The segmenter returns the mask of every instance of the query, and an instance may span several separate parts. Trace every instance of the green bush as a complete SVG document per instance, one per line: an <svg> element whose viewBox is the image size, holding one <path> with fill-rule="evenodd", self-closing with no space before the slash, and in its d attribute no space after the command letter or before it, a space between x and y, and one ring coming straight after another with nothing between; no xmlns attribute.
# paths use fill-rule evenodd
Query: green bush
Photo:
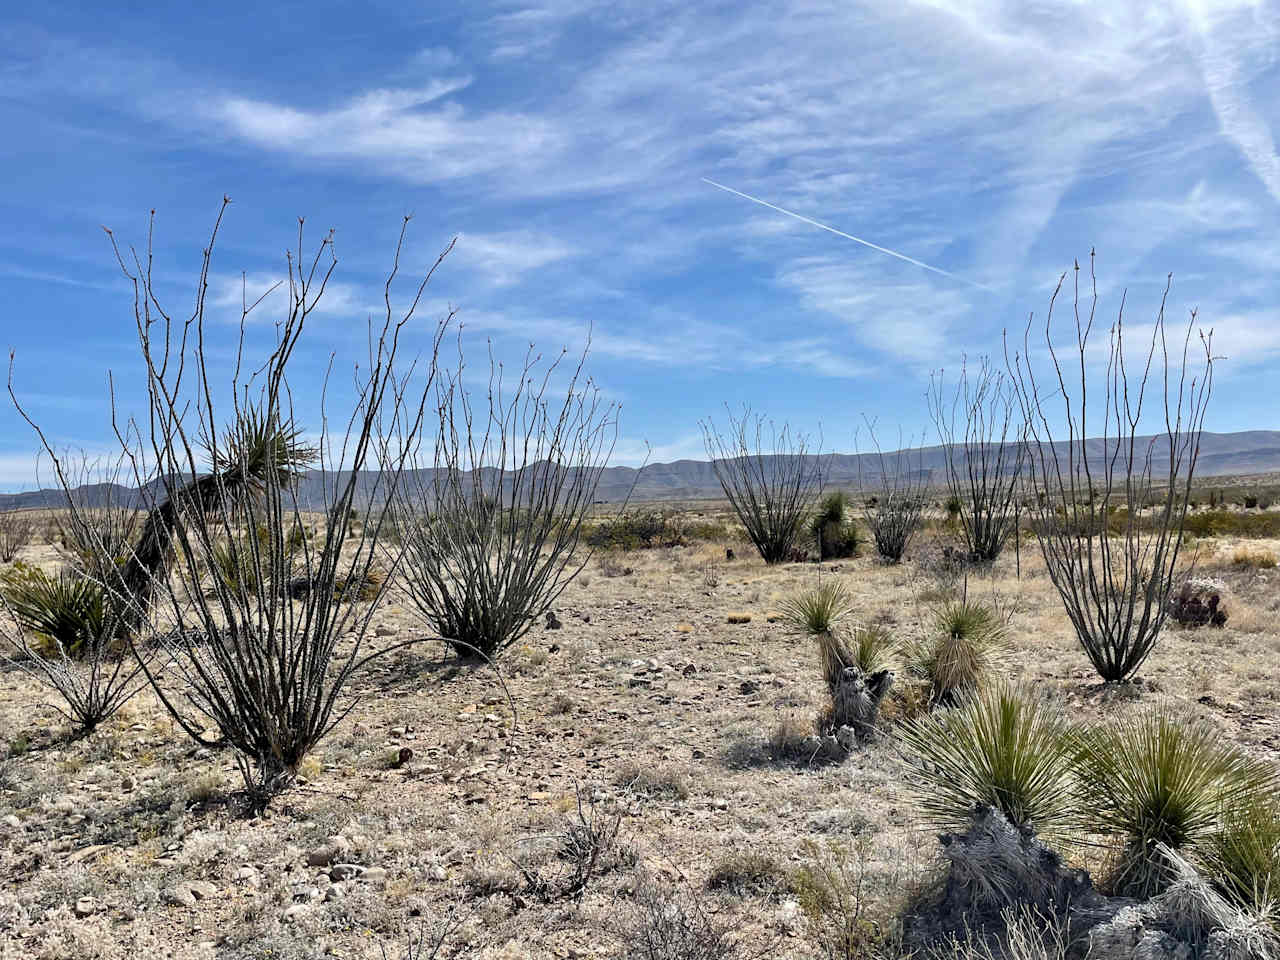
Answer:
<svg viewBox="0 0 1280 960"><path fill-rule="evenodd" d="M0 575L0 593L22 627L33 632L39 642L34 648L44 656L52 658L69 657L77 660L87 652L87 643L99 637L104 627L104 593L100 585L65 568L52 577L39 568L19 561Z"/></svg>
<svg viewBox="0 0 1280 960"><path fill-rule="evenodd" d="M1181 721L1165 709L1121 720L1079 734L1075 757L1087 816L1098 832L1116 835L1124 841L1110 881L1118 894L1148 896L1160 889L1167 874L1167 865L1160 853L1161 846L1181 851L1208 840L1219 826L1223 810L1241 810L1277 788L1275 772L1223 740L1220 732L1204 724Z"/></svg>
<svg viewBox="0 0 1280 960"><path fill-rule="evenodd" d="M959 695L976 690L985 674L990 670L998 650L1004 646L1007 634L1006 625L994 608L980 602L964 600L954 600L944 604L935 611L931 635L908 646L907 653L908 669L929 683L932 703L953 704Z"/></svg>
<svg viewBox="0 0 1280 960"><path fill-rule="evenodd" d="M636 513L623 514L609 521L599 523L584 532L583 539L588 546L597 549L609 549L630 550L683 545L686 541L686 534L681 526L663 514L653 511L645 511Z"/></svg>
<svg viewBox="0 0 1280 960"><path fill-rule="evenodd" d="M1014 825L1032 827L1038 833L1051 836L1063 833L1075 822L1078 804L1073 779L1074 742L1066 719L1061 712L1026 689L1000 683L961 697L956 707L910 719L901 730L902 741L915 764L918 799L929 821L943 828L964 828L978 807L997 808Z"/></svg>
<svg viewBox="0 0 1280 960"><path fill-rule="evenodd" d="M1184 535L1204 538L1219 537L1264 538L1280 538L1280 512L1240 513L1234 511L1217 509L1188 513L1184 527Z"/></svg>

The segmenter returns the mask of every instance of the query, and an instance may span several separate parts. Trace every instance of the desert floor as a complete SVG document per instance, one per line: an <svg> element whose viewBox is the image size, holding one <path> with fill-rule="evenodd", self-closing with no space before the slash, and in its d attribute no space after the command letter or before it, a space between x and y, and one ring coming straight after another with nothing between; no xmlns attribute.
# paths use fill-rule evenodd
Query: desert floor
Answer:
<svg viewBox="0 0 1280 960"><path fill-rule="evenodd" d="M812 644L775 616L780 601L826 576L844 579L858 597L854 620L885 623L903 640L924 633L943 586L927 564L937 533L925 533L900 567L867 559L765 567L741 541L597 555L555 605L562 629L535 627L501 659L501 673L459 664L435 641L392 654L358 677L358 705L312 756L300 785L274 803L267 816L248 819L235 799L240 780L231 753L195 748L147 691L93 737L72 741L47 692L12 663L0 675L0 812L0 958L237 957L402 957L407 939L450 916L455 925L444 957L620 957L634 937L636 878L646 873L732 931L745 956L818 956L785 877L814 856L841 856L861 877L872 920L889 915L936 871L938 843L914 811L907 767L895 743L891 703L882 737L840 765L809 764L774 755L773 736L810 725L824 698ZM1009 642L998 671L1036 684L1078 719L1102 718L1170 700L1256 755L1274 758L1280 749L1280 571L1234 568L1231 541L1199 542L1199 573L1221 579L1230 620L1224 630L1169 628L1135 685L1119 691L1096 682L1031 541L1022 545L1020 578L1012 552L967 585L969 596L996 601L1011 614ZM563 869L556 840L577 820L580 804L588 817L621 816L617 849L579 900L546 900L531 892L519 866L544 877ZM376 644L430 633L402 597L392 596L376 616ZM48 562L52 548L36 546L29 559ZM364 869L347 880L335 861ZM413 751L404 765L392 763L402 746Z"/></svg>

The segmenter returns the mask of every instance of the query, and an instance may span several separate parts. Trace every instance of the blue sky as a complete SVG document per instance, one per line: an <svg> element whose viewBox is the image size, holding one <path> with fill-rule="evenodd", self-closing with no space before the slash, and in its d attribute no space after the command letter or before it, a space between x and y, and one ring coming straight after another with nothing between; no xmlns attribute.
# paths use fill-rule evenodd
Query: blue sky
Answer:
<svg viewBox="0 0 1280 960"><path fill-rule="evenodd" d="M1280 8L1273 4L1170 4L750 3L347 3L179 4L39 4L7 13L0 31L0 171L0 340L16 352L16 389L59 446L109 450L106 370L114 371L124 409L139 409L131 298L99 225L137 243L157 209L157 273L178 315L190 302L200 250L224 192L233 198L213 267L214 337L233 343L241 270L253 293L280 275L301 214L315 240L333 226L341 265L292 374L295 395L314 394L330 350L343 362L357 357L404 212L413 212L408 262L424 267L455 234L459 244L431 286L420 335L452 304L477 361L488 337L501 357L517 358L530 340L546 352L580 348L593 328L589 372L623 411L616 462L637 462L647 440L657 461L702 455L698 418L740 402L824 434L828 446L847 451L864 413L892 433L924 430L929 371L999 349L1001 331L1043 311L1058 274L1096 245L1106 319L1126 287L1134 325L1148 323L1168 271L1175 273L1169 315L1180 324L1195 305L1224 357L1207 426L1219 430L1277 428L1274 384L1280 369L1277 255L1280 251ZM9 408L0 409L0 489L31 488L34 437ZM707 185L707 177L955 274L954 279L879 253ZM250 344L269 338L272 302L266 303Z"/></svg>

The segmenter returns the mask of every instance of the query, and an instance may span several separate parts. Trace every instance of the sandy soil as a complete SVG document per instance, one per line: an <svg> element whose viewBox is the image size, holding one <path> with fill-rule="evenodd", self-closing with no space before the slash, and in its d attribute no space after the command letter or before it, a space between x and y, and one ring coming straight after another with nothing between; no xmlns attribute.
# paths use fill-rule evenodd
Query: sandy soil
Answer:
<svg viewBox="0 0 1280 960"><path fill-rule="evenodd" d="M47 693L13 665L0 672L0 741L12 755L0 768L0 957L224 957L402 957L406 938L452 914L456 956L549 958L626 956L636 877L645 872L696 901L748 951L780 957L817 956L784 876L823 849L856 859L870 899L889 911L935 867L937 841L916 817L892 730L841 765L807 765L771 755L770 738L781 726L807 726L823 701L813 648L772 615L780 600L826 576L844 579L857 595L856 618L887 623L901 639L925 632L940 583L920 562L887 567L871 559L767 567L736 542L736 560L724 561L724 543L596 557L556 605L563 629L535 628L503 658L501 674L459 665L432 642L390 655L359 677L357 706L308 762L303 783L275 803L268 817L245 819L235 798L238 778L231 755L194 748L147 692L90 739L70 741ZM1012 608L1011 642L999 670L1040 685L1079 719L1102 718L1170 699L1260 757L1280 753L1280 571L1232 568L1230 542L1201 545L1200 572L1223 580L1230 619L1224 631L1170 629L1143 671L1144 684L1121 693L1096 683L1032 545L1023 546L1019 579L1012 554L968 584L968 593ZM518 864L544 877L564 871L558 839L577 820L580 803L589 818L621 817L617 849L580 899L546 900L530 892ZM709 890L708 881L727 860L760 855L778 881L749 889ZM428 633L410 606L393 596L375 618L381 644ZM334 862L365 868L348 880ZM392 760L406 746L413 756L399 767ZM29 559L49 561L49 548L36 548Z"/></svg>

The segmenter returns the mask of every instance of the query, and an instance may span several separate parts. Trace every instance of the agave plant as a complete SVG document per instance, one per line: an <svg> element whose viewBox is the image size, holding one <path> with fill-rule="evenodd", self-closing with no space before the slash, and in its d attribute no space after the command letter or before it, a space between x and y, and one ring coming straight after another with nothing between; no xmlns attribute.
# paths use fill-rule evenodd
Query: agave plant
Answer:
<svg viewBox="0 0 1280 960"><path fill-rule="evenodd" d="M1181 720L1167 708L1123 719L1079 734L1075 760L1084 793L1084 808L1098 831L1119 836L1123 844L1110 882L1119 893L1146 897L1162 888L1168 872L1161 848L1182 851L1208 841L1221 826L1223 810L1243 810L1277 788L1275 771L1222 740L1218 732L1205 724Z"/></svg>
<svg viewBox="0 0 1280 960"><path fill-rule="evenodd" d="M1076 822L1078 797L1073 778L1073 743L1066 718L1059 710L1027 689L1001 682L961 696L955 707L909 720L899 733L915 771L920 805L929 819L943 828L964 827L978 808L995 807L1015 826L1029 826L1042 835L1060 835Z"/></svg>

